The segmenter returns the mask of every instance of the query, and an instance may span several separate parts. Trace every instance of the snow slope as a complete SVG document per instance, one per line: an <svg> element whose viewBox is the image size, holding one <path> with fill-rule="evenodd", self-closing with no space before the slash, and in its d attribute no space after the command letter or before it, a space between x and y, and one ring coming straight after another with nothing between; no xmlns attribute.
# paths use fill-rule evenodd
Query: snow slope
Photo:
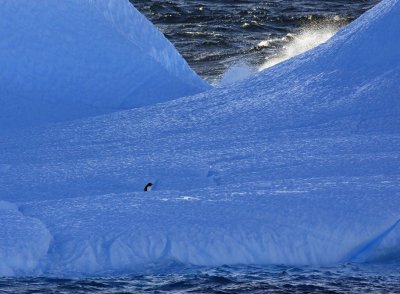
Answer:
<svg viewBox="0 0 400 294"><path fill-rule="evenodd" d="M6 211L10 217L5 223L13 226L22 215L27 222L37 220L46 228L39 229L35 236L47 241L47 230L52 236L46 255L42 241L29 240L38 246L29 245L36 266L21 271L12 263L13 258L1 262L6 274L78 275L140 271L173 262L198 265L245 264L327 264L349 262L399 260L400 256L400 90L400 0L385 0L338 33L326 44L228 88L217 88L201 94L145 107L84 119L32 128L0 131L0 200L15 203L20 213ZM141 191L149 180L155 183L154 190L148 194ZM13 241L16 247L26 245L26 239L17 237Z"/></svg>
<svg viewBox="0 0 400 294"><path fill-rule="evenodd" d="M23 4L12 0L1 0L0 25L0 128L30 125L40 123L58 121L146 105L200 92L210 87L195 74L168 40L142 15L126 0L115 1L111 0L29 1Z"/></svg>

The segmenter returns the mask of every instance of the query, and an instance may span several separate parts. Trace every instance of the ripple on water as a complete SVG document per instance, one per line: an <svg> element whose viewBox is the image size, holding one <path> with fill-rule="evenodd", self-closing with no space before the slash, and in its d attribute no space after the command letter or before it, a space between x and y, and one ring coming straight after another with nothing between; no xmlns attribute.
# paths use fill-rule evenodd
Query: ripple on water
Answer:
<svg viewBox="0 0 400 294"><path fill-rule="evenodd" d="M197 73L211 82L216 82L231 65L244 62L255 67L261 66L266 60L280 54L284 47L292 39L287 36L294 36L305 28L324 27L339 27L351 21L380 1L378 0L348 1L282 0L248 0L244 1L214 0L183 1L178 0L131 0L137 8L151 20L169 39ZM268 46L259 46L259 44L268 44Z"/></svg>
<svg viewBox="0 0 400 294"><path fill-rule="evenodd" d="M163 269L161 273L157 273L146 275L127 275L116 277L102 277L79 279L53 278L6 278L0 279L0 293L46 293L50 292L61 293L159 293L289 293L400 293L400 263L382 265L343 265L335 267L323 268L272 266L267 267L257 266L225 266L216 268L186 267L180 269L174 265L173 272L168 273L168 269Z"/></svg>

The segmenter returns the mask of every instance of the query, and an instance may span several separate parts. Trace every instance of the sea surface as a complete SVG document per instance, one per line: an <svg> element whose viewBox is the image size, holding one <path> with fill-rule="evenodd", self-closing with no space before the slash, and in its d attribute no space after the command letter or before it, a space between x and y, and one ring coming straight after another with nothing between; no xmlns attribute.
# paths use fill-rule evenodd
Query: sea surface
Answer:
<svg viewBox="0 0 400 294"><path fill-rule="evenodd" d="M131 2L159 28L175 46L197 73L212 83L217 83L230 66L240 63L245 63L254 68L260 68L266 60L282 55L287 46L291 46L292 51L301 51L305 48L314 46L323 41L338 29L356 18L380 1L374 0L259 0L191 0L187 1L177 0L131 0Z"/></svg>
<svg viewBox="0 0 400 294"><path fill-rule="evenodd" d="M399 269L396 265L356 264L349 264L332 267L315 268L311 267L298 267L276 266L263 267L259 266L224 266L216 268L196 268L174 267L175 270L157 274L127 275L116 277L96 277L83 279L61 278L18 278L0 279L0 293L7 293L221 293L348 293L400 293L400 274Z"/></svg>
<svg viewBox="0 0 400 294"><path fill-rule="evenodd" d="M314 1L278 0L263 1L239 0L232 1L212 0L183 1L179 0L156 1L152 0L131 1L143 13L162 31L177 48L196 72L212 83L218 83L230 67L240 64L246 64L249 68L257 70L267 63L285 56L285 51L289 46L296 53L308 46L313 46L329 37L344 25L352 21L380 1L372 0L329 1L325 0ZM145 274L135 274L112 276L105 274L100 277L81 278L47 277L0 278L0 293L400 293L400 261L390 264L345 264L332 267L247 266L226 266L211 268L172 266L162 270L150 271Z"/></svg>

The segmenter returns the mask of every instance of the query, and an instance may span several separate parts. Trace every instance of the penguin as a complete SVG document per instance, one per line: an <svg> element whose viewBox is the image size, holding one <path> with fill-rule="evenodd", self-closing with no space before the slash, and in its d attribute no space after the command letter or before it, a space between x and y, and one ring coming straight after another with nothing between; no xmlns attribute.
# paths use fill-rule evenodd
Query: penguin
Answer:
<svg viewBox="0 0 400 294"><path fill-rule="evenodd" d="M148 183L147 184L144 189L144 193L145 192L151 191L153 185L154 184L150 182Z"/></svg>

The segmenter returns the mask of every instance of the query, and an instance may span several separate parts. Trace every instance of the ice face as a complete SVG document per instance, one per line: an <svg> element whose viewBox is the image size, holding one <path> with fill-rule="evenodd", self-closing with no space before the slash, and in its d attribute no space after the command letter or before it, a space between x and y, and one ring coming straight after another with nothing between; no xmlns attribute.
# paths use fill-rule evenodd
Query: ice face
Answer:
<svg viewBox="0 0 400 294"><path fill-rule="evenodd" d="M400 174L399 47L399 1L386 0L341 31L326 44L265 71L240 83L168 102L91 118L34 128L0 131L0 196L2 200L16 203L24 217L41 222L53 237L47 253L35 255L41 260L23 273L69 274L74 275L141 270L149 265L171 261L199 265L244 264L325 264L399 259ZM153 190L144 194L143 189L148 182L154 183ZM24 245L27 240L19 236L12 242ZM20 274L12 268L3 273ZM15 221L11 219L6 222L13 226ZM390 34L392 38L384 38L383 34Z"/></svg>
<svg viewBox="0 0 400 294"><path fill-rule="evenodd" d="M349 188L340 191L340 184L336 182L329 187L313 191L299 184L290 188L277 187L255 192L240 192L232 193L220 188L205 191L192 191L169 193L155 192L151 195L142 193L119 194L51 201L40 201L22 206L26 213L47 223L55 241L41 270L51 273L63 268L63 274L79 274L141 270L150 264L174 261L179 263L210 266L228 264L286 264L297 265L312 264L323 265L341 262L374 260L399 247L398 234L390 235L397 224L395 215L399 213L399 198L395 196L382 196L367 188L354 189L352 195ZM385 212L377 213L377 203L386 202L391 205L382 205ZM385 194L390 190L381 185ZM377 180L371 184L380 184ZM332 186L338 191L332 192ZM391 242L382 242L385 238Z"/></svg>
<svg viewBox="0 0 400 294"><path fill-rule="evenodd" d="M65 120L141 106L169 100L182 96L191 95L205 90L210 87L191 70L185 61L166 38L126 0L119 1L103 0L76 0L60 3L49 0L19 4L11 0L6 0L1 3L0 22L0 61L2 65L0 71L0 128L20 126Z"/></svg>
<svg viewBox="0 0 400 294"><path fill-rule="evenodd" d="M24 215L15 204L3 201L0 201L0 252L0 276L22 275L29 272L32 273L38 266L40 260L47 254L51 240L51 236L45 225L41 221Z"/></svg>

